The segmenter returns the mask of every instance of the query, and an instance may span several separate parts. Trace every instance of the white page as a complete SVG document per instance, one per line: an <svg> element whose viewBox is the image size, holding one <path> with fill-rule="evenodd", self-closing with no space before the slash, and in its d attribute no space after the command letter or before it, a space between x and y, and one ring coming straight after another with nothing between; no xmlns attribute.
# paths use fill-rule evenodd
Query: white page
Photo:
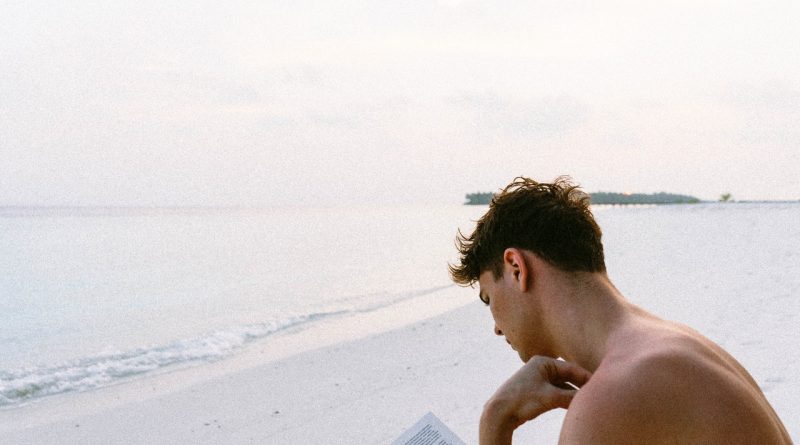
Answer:
<svg viewBox="0 0 800 445"><path fill-rule="evenodd" d="M431 412L427 412L417 423L407 430L390 445L467 445L459 438Z"/></svg>

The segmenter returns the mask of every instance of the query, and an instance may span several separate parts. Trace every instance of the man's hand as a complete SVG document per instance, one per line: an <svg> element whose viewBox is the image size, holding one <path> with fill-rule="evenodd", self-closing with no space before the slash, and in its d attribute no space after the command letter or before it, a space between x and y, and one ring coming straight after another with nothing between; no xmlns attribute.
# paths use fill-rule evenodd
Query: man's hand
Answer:
<svg viewBox="0 0 800 445"><path fill-rule="evenodd" d="M517 427L547 411L557 408L567 408L578 390L569 387L566 383L569 382L579 387L585 384L591 378L591 373L575 363L566 362L543 356L534 356L502 385L498 389L485 405L480 422L480 445L510 444L513 432Z"/></svg>

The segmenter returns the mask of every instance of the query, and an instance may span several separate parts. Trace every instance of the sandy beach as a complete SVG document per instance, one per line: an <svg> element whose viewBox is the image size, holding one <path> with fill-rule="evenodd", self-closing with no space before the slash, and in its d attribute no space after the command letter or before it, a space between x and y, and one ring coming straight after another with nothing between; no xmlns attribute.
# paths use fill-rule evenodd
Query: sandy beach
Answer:
<svg viewBox="0 0 800 445"><path fill-rule="evenodd" d="M186 443L200 444L389 443L428 411L432 411L468 443L477 443L477 423L484 400L521 364L515 353L499 338L491 334L491 315L477 300L474 290L453 287L388 308L330 321L305 329L286 333L230 359L208 365L176 371L83 393L54 396L25 406L0 412L0 434L8 444L155 444ZM794 384L799 366L797 354L788 358L781 370L782 380L753 372L795 439L800 421L800 393ZM514 438L521 443L556 443L564 411L551 412L520 428ZM406 324L420 309L435 315L431 318ZM373 332L386 324L387 316L400 326L385 332ZM317 347L307 349L311 339L318 339Z"/></svg>

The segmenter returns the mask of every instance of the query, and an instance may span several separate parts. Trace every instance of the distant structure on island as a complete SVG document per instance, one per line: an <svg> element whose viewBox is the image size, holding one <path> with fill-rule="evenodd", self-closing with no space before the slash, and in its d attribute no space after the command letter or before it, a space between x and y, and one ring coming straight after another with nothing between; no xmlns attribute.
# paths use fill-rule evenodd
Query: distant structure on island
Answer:
<svg viewBox="0 0 800 445"><path fill-rule="evenodd" d="M652 194L630 193L598 192L589 194L592 204L675 204L698 203L701 201L697 198L692 196L667 193L663 192ZM467 193L465 205L485 205L489 204L494 194L489 192Z"/></svg>

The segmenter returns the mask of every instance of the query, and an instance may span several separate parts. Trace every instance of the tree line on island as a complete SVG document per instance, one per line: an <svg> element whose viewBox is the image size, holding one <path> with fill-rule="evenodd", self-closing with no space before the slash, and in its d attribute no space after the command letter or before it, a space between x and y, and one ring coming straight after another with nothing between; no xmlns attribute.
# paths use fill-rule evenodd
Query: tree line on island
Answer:
<svg viewBox="0 0 800 445"><path fill-rule="evenodd" d="M589 194L592 204L676 204L699 203L700 199L687 195L674 194L662 192L650 194L636 193L595 192ZM479 192L466 194L466 205L485 205L489 204L494 195L492 192Z"/></svg>

